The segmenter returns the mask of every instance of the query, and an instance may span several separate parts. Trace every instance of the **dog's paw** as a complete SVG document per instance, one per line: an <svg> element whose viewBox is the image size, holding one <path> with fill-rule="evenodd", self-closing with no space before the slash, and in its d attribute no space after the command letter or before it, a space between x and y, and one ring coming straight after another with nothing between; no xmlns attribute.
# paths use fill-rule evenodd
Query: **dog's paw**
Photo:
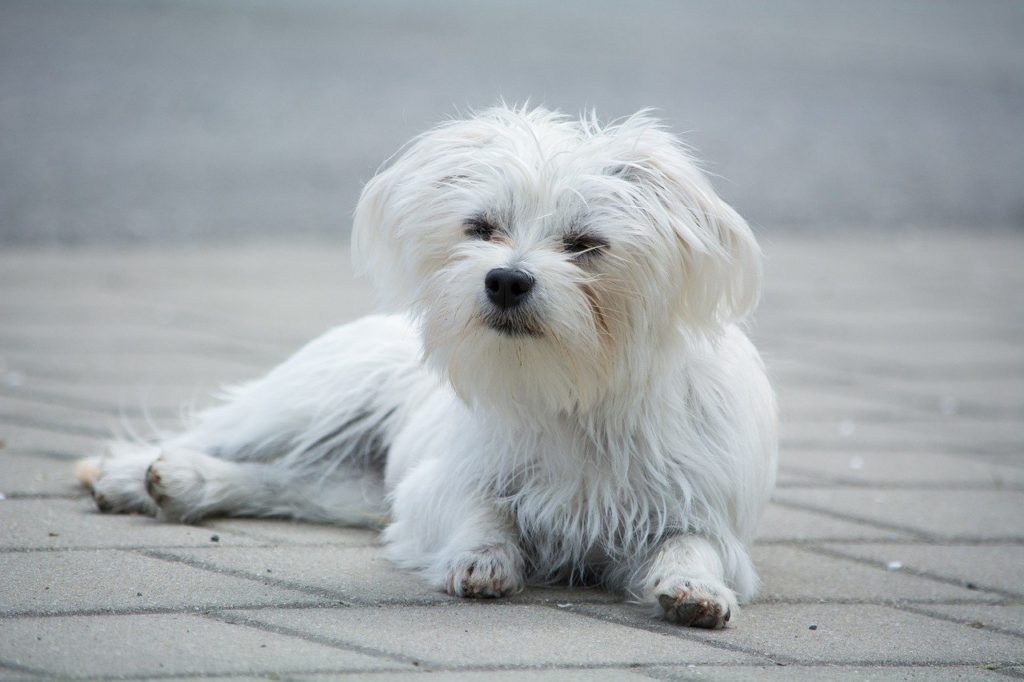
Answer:
<svg viewBox="0 0 1024 682"><path fill-rule="evenodd" d="M148 465L156 456L156 450L146 445L114 444L106 456L83 459L76 464L76 473L81 484L89 490L99 511L106 513L140 513L152 515L156 513L156 506L146 492L143 482L144 473Z"/></svg>
<svg viewBox="0 0 1024 682"><path fill-rule="evenodd" d="M712 629L722 629L737 614L738 608L735 593L717 580L700 580L678 577L660 580L655 589L654 596L663 615L667 620L681 625Z"/></svg>
<svg viewBox="0 0 1024 682"><path fill-rule="evenodd" d="M188 450L170 450L162 453L145 471L144 480L145 489L157 508L157 515L161 520L183 522L195 521L202 517L210 501L207 492L208 480L215 472L218 461L202 453Z"/></svg>
<svg viewBox="0 0 1024 682"><path fill-rule="evenodd" d="M449 594L472 598L494 598L516 593L523 589L525 568L522 554L519 548L509 543L500 543L481 547L458 555L450 564L445 588Z"/></svg>

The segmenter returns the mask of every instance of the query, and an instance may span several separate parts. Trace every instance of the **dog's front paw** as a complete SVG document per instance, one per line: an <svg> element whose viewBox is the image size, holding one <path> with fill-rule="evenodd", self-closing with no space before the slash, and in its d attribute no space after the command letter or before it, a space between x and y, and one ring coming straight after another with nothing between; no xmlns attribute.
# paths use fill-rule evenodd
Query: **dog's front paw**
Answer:
<svg viewBox="0 0 1024 682"><path fill-rule="evenodd" d="M447 593L461 597L480 598L494 598L516 593L524 588L524 562L520 549L511 543L499 543L480 547L460 554L450 563L446 585Z"/></svg>
<svg viewBox="0 0 1024 682"><path fill-rule="evenodd" d="M723 629L738 611L737 601L733 591L717 580L700 580L677 577L659 581L653 595L666 619L681 625L713 629Z"/></svg>

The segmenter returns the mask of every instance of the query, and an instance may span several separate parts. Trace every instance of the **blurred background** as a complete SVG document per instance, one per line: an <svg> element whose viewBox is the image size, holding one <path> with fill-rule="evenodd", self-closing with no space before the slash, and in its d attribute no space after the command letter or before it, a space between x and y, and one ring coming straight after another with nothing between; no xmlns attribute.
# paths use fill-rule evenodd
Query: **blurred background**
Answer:
<svg viewBox="0 0 1024 682"><path fill-rule="evenodd" d="M1024 228L1024 4L1015 0L938 1L820 0L473 2L468 0L344 2L320 0L3 0L0 4L0 243L45 245L104 242L175 243L253 236L346 236L359 188L407 138L450 115L499 100L539 102L572 114L594 107L605 120L651 106L704 158L720 192L760 229L966 228Z"/></svg>

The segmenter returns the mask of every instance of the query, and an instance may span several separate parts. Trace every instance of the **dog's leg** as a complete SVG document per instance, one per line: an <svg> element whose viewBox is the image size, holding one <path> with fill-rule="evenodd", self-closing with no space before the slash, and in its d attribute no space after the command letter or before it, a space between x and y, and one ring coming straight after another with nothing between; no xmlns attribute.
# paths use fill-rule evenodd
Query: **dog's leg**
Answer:
<svg viewBox="0 0 1024 682"><path fill-rule="evenodd" d="M654 553L653 557L639 573L633 591L640 596L643 603L651 605L668 620L683 625L715 629L723 628L738 612L737 595L726 584L722 559L713 545L705 538L693 535L679 535L665 539Z"/></svg>
<svg viewBox="0 0 1024 682"><path fill-rule="evenodd" d="M390 558L408 568L417 569L439 588L459 597L494 598L521 591L524 587L525 561L513 524L491 503L474 491L463 488L462 481L443 475L443 469L438 460L426 460L414 468L403 480L393 494L393 522L383 532Z"/></svg>
<svg viewBox="0 0 1024 682"><path fill-rule="evenodd" d="M311 475L307 472L296 471L275 463L237 462L216 458L195 450L178 448L165 450L148 466L144 477L146 490L156 504L158 518L170 521L193 522L214 515L241 516L272 516L355 525L375 525L384 516L384 495L381 477L371 471L340 467L328 475Z"/></svg>

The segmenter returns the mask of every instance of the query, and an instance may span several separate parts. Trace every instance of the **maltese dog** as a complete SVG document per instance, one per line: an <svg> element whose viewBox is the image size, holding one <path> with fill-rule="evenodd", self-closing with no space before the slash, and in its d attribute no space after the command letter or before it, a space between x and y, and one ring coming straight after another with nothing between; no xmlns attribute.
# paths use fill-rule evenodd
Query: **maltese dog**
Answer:
<svg viewBox="0 0 1024 682"><path fill-rule="evenodd" d="M81 461L79 474L102 511L149 513L170 521L193 522L212 515L285 517L353 525L381 525L387 556L449 593L463 597L501 597L536 583L600 584L640 601L675 623L706 628L723 628L759 585L748 547L774 482L777 448L775 400L760 357L738 324L757 305L761 283L761 254L749 227L714 191L680 142L644 112L605 127L590 116L577 121L547 110L501 107L447 122L415 139L363 189L355 214L352 243L355 264L372 279L387 314L373 315L329 331L258 380L229 389L223 403L197 414L182 433L155 443L115 443L106 455Z"/></svg>

